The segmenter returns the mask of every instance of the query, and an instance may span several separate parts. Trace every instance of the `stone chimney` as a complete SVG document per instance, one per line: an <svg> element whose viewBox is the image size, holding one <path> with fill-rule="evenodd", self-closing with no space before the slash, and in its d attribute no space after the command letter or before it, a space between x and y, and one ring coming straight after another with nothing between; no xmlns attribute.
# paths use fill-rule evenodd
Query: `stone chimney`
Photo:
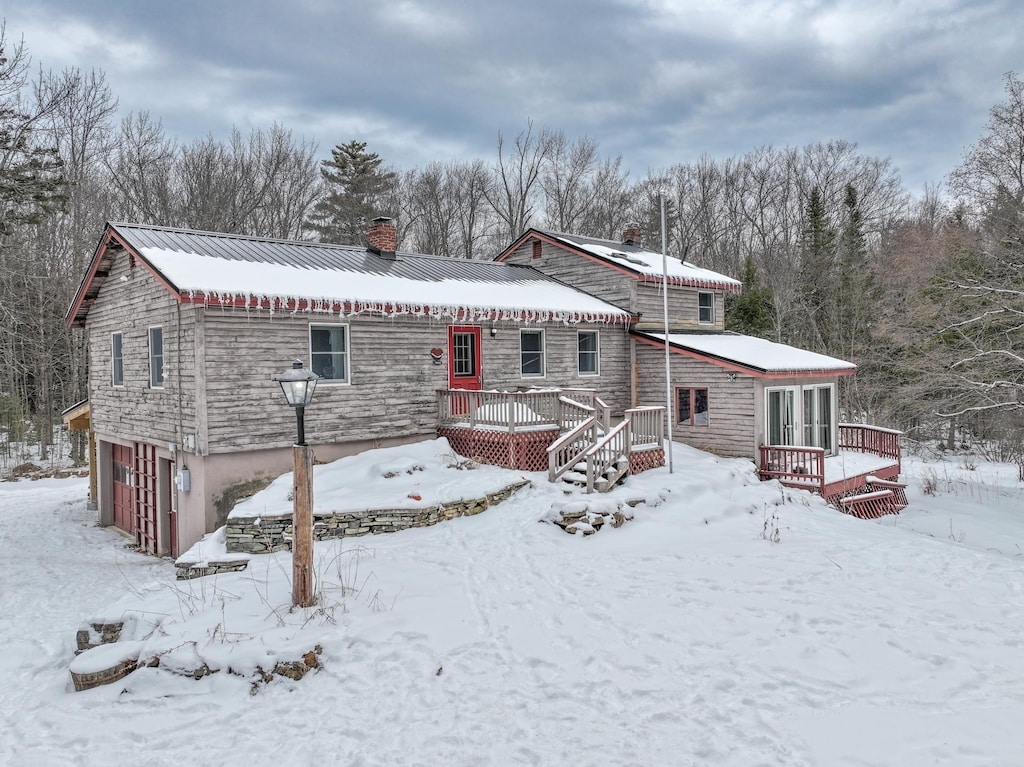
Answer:
<svg viewBox="0 0 1024 767"><path fill-rule="evenodd" d="M632 245L639 246L641 243L641 229L638 223L631 223L626 225L626 227L622 233L622 243L626 245Z"/></svg>
<svg viewBox="0 0 1024 767"><path fill-rule="evenodd" d="M368 241L369 249L379 255L394 258L396 249L396 229L391 218L382 216L373 219L368 232Z"/></svg>

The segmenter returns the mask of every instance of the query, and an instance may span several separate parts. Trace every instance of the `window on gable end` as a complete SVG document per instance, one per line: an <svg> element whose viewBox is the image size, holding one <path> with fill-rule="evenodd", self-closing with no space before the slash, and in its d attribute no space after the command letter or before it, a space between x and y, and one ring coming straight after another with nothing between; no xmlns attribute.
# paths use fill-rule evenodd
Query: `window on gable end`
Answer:
<svg viewBox="0 0 1024 767"><path fill-rule="evenodd" d="M122 332L116 332L111 334L111 375L112 385L116 387L124 387L123 339Z"/></svg>
<svg viewBox="0 0 1024 767"><path fill-rule="evenodd" d="M150 388L163 388L164 384L164 355L162 327L156 326L149 328L149 350L150 372Z"/></svg>
<svg viewBox="0 0 1024 767"><path fill-rule="evenodd" d="M715 296L713 292L700 292L698 295L698 320L700 324L715 324Z"/></svg>

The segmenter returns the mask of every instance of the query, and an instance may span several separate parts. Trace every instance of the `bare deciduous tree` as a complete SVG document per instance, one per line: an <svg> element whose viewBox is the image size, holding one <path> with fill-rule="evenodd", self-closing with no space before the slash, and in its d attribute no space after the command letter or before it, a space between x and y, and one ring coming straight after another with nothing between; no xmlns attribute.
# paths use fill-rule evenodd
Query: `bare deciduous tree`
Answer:
<svg viewBox="0 0 1024 767"><path fill-rule="evenodd" d="M493 182L487 190L487 198L500 222L497 234L501 241L510 242L530 227L539 199L540 179L544 166L552 150L553 134L547 127L535 132L533 122L529 120L527 128L517 134L511 147L507 147L503 133L498 133L498 153Z"/></svg>

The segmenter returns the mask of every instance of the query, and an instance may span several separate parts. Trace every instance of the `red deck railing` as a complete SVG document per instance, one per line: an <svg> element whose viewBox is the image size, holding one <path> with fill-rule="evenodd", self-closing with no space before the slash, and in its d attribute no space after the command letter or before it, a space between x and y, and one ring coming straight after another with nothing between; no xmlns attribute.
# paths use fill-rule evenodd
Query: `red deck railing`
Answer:
<svg viewBox="0 0 1024 767"><path fill-rule="evenodd" d="M778 479L786 484L803 486L824 495L824 468L825 452L822 448L812 447L770 446L762 445L760 449L760 475L762 480L771 479Z"/></svg>
<svg viewBox="0 0 1024 767"><path fill-rule="evenodd" d="M840 450L846 450L869 453L893 460L899 465L901 460L900 431L858 424L840 423L838 434L838 446Z"/></svg>
<svg viewBox="0 0 1024 767"><path fill-rule="evenodd" d="M762 445L760 449L760 463L759 470L761 479L777 479L787 485L807 488L819 493L827 498L849 492L858 483L851 480L860 478L846 478L827 487L825 479L825 453L821 448L772 445ZM901 449L899 439L902 432L867 425L840 423L838 433L838 447L840 451L869 453L894 462L896 471L886 471L887 475L897 476L900 472Z"/></svg>

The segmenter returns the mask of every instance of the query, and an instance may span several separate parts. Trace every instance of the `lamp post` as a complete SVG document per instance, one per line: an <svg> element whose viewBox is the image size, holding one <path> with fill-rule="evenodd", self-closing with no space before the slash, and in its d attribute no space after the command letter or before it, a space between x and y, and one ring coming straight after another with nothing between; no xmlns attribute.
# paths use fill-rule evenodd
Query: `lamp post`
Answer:
<svg viewBox="0 0 1024 767"><path fill-rule="evenodd" d="M313 604L312 563L313 538L312 531L312 515L313 497L312 474L313 456L312 451L305 441L304 422L304 410L311 402L319 376L311 371L304 369L300 360L295 360L290 369L272 379L280 383L288 404L295 408L297 421L297 440L293 448L294 472L293 505L293 539L292 544L293 566L293 605L307 607Z"/></svg>

